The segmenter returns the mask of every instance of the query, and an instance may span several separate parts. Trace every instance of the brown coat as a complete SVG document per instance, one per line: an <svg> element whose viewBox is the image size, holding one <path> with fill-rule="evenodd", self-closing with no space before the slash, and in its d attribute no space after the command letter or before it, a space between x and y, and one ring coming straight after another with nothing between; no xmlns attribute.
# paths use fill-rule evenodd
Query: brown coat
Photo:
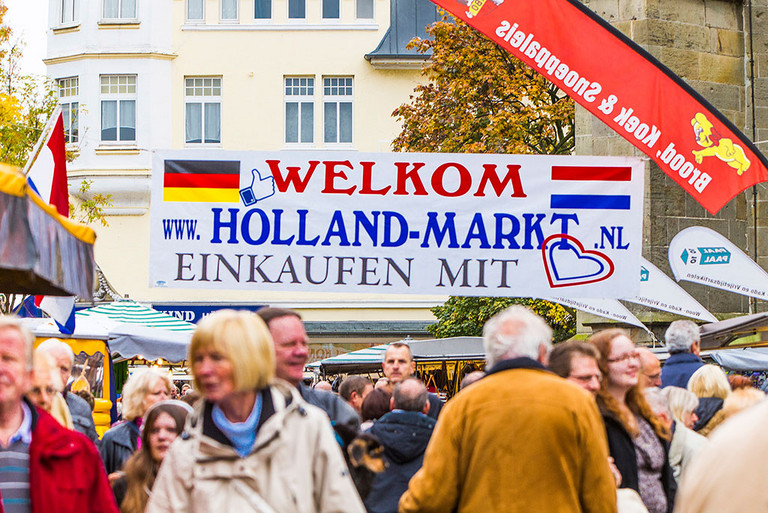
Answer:
<svg viewBox="0 0 768 513"><path fill-rule="evenodd" d="M768 421L768 401L764 401L735 416L730 418L711 434L707 447L696 456L683 474L676 500L675 513L710 513L764 511L768 510L768 488L765 483L768 472L768 461L765 457L768 452L768 437L765 432Z"/></svg>
<svg viewBox="0 0 768 513"><path fill-rule="evenodd" d="M400 502L400 513L419 512L481 512L616 513L616 487L607 462L608 452L604 426L593 398L584 391L549 372L532 360L520 358L500 362L491 374L459 394L444 407L425 455L423 467L412 479Z"/></svg>

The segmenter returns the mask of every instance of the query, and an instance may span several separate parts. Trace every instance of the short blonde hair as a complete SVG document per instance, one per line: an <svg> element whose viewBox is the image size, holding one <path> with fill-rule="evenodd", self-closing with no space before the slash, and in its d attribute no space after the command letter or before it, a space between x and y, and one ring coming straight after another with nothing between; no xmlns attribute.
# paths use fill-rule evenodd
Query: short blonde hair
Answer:
<svg viewBox="0 0 768 513"><path fill-rule="evenodd" d="M200 352L206 350L218 352L232 364L235 391L243 391L266 388L275 377L275 357L272 337L265 323L255 313L244 311L220 310L211 314L199 322L192 338L189 350L189 359L191 363L196 388L202 391L195 370L195 356Z"/></svg>
<svg viewBox="0 0 768 513"><path fill-rule="evenodd" d="M59 393L63 391L64 386L62 382L58 367L53 357L44 349L37 348L33 354L33 368L34 374L49 374L50 378L51 384Z"/></svg>
<svg viewBox="0 0 768 513"><path fill-rule="evenodd" d="M168 374L159 370L150 368L145 370L136 372L130 376L123 387L122 394L122 410L123 418L129 421L144 415L145 411L145 400L147 396L152 390L157 382L161 381L165 384L168 394L170 395L172 383Z"/></svg>
<svg viewBox="0 0 768 513"><path fill-rule="evenodd" d="M661 391L666 395L670 410L675 421L683 423L685 418L695 411L699 404L699 398L693 393L686 389L674 386L668 386Z"/></svg>
<svg viewBox="0 0 768 513"><path fill-rule="evenodd" d="M701 367L692 374L687 386L688 390L692 392L699 398L710 397L716 397L724 400L731 394L731 389L726 374L719 366L708 364Z"/></svg>
<svg viewBox="0 0 768 513"><path fill-rule="evenodd" d="M724 402L722 410L726 418L727 418L749 408L765 399L766 395L761 391L755 388L742 388L734 391L729 396Z"/></svg>

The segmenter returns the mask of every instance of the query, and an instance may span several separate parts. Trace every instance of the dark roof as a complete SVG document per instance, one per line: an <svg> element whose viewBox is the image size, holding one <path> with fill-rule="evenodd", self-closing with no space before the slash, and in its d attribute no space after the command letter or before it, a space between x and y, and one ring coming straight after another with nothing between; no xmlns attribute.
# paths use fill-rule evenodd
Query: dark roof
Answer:
<svg viewBox="0 0 768 513"><path fill-rule="evenodd" d="M756 314L738 317L722 321L707 324L700 326L701 344L701 349L713 349L725 347L737 339L752 335L756 339L749 341L751 345L765 345L764 335L768 332L768 312Z"/></svg>
<svg viewBox="0 0 768 513"><path fill-rule="evenodd" d="M418 53L415 49L407 49L406 45L415 37L427 38L426 27L437 21L441 18L436 5L429 0L390 0L390 26L377 48L364 56L368 60L375 58L382 58L395 59L402 58L411 60L415 58L427 59L430 55Z"/></svg>

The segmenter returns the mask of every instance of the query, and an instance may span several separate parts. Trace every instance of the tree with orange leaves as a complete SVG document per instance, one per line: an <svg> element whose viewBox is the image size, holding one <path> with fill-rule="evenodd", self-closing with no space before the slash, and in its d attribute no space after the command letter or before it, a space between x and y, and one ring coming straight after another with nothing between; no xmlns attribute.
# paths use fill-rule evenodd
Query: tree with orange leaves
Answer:
<svg viewBox="0 0 768 513"><path fill-rule="evenodd" d="M429 83L417 87L409 102L398 107L393 114L403 125L402 131L392 144L396 151L468 153L569 154L574 147L574 102L554 85L474 29L459 20L447 16L427 29L433 39L416 39L409 44L422 53L433 53L423 72Z"/></svg>

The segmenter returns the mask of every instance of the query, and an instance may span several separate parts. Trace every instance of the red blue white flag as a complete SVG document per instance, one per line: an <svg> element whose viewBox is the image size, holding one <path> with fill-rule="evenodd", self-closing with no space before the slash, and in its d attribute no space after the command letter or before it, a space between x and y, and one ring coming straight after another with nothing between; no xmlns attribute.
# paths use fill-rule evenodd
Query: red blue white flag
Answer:
<svg viewBox="0 0 768 513"><path fill-rule="evenodd" d="M67 180L65 139L62 110L58 105L52 115L32 154L31 163L27 165L26 175L28 184L43 201L55 207L60 215L68 217L69 213L69 200ZM75 328L75 298L71 296L62 297L52 296L35 296L35 305L51 317L56 323L62 333L69 334L73 333Z"/></svg>

